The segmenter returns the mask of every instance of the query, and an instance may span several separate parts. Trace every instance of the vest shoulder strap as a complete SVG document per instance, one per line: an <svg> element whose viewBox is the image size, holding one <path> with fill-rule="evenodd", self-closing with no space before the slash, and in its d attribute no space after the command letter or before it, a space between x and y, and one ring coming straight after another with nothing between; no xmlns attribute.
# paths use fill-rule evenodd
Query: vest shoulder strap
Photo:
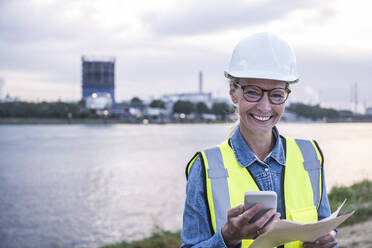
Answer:
<svg viewBox="0 0 372 248"><path fill-rule="evenodd" d="M213 198L209 199L209 203L214 205L212 210L214 213L215 219L212 218L212 224L215 230L223 226L226 221L226 215L227 211L231 208L229 189L227 178L229 177L228 172L224 165L222 154L219 146L205 150L201 155L205 156L204 163L206 167L208 180L207 179L207 183L210 183L210 188L212 192L208 196Z"/></svg>
<svg viewBox="0 0 372 248"><path fill-rule="evenodd" d="M209 213L209 217L211 228L213 234L217 228L222 227L225 223L227 218L226 213L231 208L229 190L227 179L229 177L228 172L224 165L223 159L220 147L224 145L228 145L228 142L223 142L221 145L207 149L205 151L196 153L187 165L186 170L186 179L188 177L191 167L196 159L200 157L202 164L204 168L204 175L205 199L208 206Z"/></svg>
<svg viewBox="0 0 372 248"><path fill-rule="evenodd" d="M321 152L315 141L306 140L302 139L295 139L295 141L300 150L302 154L303 160L303 165L309 176L313 191L314 206L319 207L322 193L322 173L323 157Z"/></svg>

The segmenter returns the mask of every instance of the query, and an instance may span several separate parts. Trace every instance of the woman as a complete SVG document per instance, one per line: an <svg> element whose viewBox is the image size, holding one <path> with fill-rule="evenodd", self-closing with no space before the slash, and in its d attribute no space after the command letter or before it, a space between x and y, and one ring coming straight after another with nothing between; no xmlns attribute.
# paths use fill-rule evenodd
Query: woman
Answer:
<svg viewBox="0 0 372 248"><path fill-rule="evenodd" d="M291 91L289 85L298 81L295 56L288 44L276 36L268 33L259 33L242 40L234 49L229 68L225 73L230 82L230 95L239 115L239 124L231 137L219 146L197 153L187 166L186 173L188 180L186 190L187 194L183 219L182 247L248 247L255 238L267 231L274 221L283 218L304 223L315 222L330 215L330 210L324 182L323 163L322 153L315 141L293 139L281 136L275 125L280 119L285 108L285 102ZM278 197L277 213L273 208L252 224L249 220L263 207L259 203L245 212L243 205L244 192L253 190L271 190L276 192ZM320 247L325 248L337 246L334 230L313 242L302 243L298 241L285 244L284 248L311 247Z"/></svg>

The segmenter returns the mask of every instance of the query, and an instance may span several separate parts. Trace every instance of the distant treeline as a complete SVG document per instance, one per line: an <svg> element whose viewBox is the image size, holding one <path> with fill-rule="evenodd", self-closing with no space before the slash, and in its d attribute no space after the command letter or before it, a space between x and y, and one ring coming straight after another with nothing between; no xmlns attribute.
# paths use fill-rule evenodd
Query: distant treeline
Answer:
<svg viewBox="0 0 372 248"><path fill-rule="evenodd" d="M0 103L0 118L97 118L96 112L85 108L83 102L76 103L54 102L43 102L39 103L25 102L17 101L19 102L12 102ZM308 118L315 120L340 121L350 119L358 121L371 121L372 116L354 114L350 111L344 110L338 111L331 108L323 108L318 105L313 106L300 103L291 103L285 110L291 112L298 116ZM210 113L222 116L230 114L234 112L233 106L223 102L214 103L210 108L203 102L193 103L189 101L177 101L173 106L173 113L186 113L184 114L194 113L201 114L206 113ZM144 107L142 100L136 98L129 102L128 107ZM159 100L157 100L148 105L151 107L165 108L165 103Z"/></svg>
<svg viewBox="0 0 372 248"><path fill-rule="evenodd" d="M327 118L325 119L331 120L331 119L335 120L340 118L340 111L330 108L323 108L318 105L313 106L304 104L302 103L293 103L287 107L287 111L297 114L299 116L307 118L311 118L313 120L317 120ZM349 111L351 116L353 114Z"/></svg>
<svg viewBox="0 0 372 248"><path fill-rule="evenodd" d="M4 103L0 103L0 118L67 118L71 117L78 118L91 118L95 117L95 113L91 112L90 110L86 109L80 104L75 103L53 102L43 102L39 103L23 102L8 102Z"/></svg>
<svg viewBox="0 0 372 248"><path fill-rule="evenodd" d="M187 101L179 100L173 104L173 113L183 113L188 114L192 113L203 114L213 114L225 117L226 115L234 113L234 109L233 105L228 104L224 102L216 102L212 104L211 108L207 108L209 107L203 102L191 103L193 102Z"/></svg>
<svg viewBox="0 0 372 248"><path fill-rule="evenodd" d="M93 118L97 117L94 110L85 109L83 102L77 103L53 102L43 102L39 103L25 102L9 102L5 103L0 103L0 118L74 118ZM201 114L206 113L211 113L225 117L227 115L234 112L233 106L223 102L213 103L210 109L204 102L193 103L189 101L184 101L180 100L175 102L172 109L173 113L182 113L186 114L195 113ZM134 97L125 108L133 107L142 109L147 106L139 98ZM155 108L160 108L165 109L165 103L160 100L153 100L149 106Z"/></svg>

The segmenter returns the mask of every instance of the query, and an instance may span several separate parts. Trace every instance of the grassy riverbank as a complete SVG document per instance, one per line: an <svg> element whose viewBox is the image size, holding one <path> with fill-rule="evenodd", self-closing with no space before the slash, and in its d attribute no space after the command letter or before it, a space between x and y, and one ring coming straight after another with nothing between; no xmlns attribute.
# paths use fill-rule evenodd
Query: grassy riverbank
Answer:
<svg viewBox="0 0 372 248"><path fill-rule="evenodd" d="M349 212L352 210L356 210L353 216L348 219L348 220L341 224L341 227L344 226L362 222L372 217L372 181L365 180L358 183L356 183L348 187L343 186L337 187L332 188L328 196L330 204L332 211L335 211L338 206L343 202L346 197L347 201L343 208L343 212Z"/></svg>
<svg viewBox="0 0 372 248"><path fill-rule="evenodd" d="M181 243L180 234L180 232L171 232L158 230L154 232L151 236L145 239L128 243L126 242L110 245L104 246L100 248L169 248L180 247Z"/></svg>
<svg viewBox="0 0 372 248"><path fill-rule="evenodd" d="M334 211L343 201L346 197L347 201L343 208L343 212L347 212L353 209L357 210L356 213L340 226L338 238L340 247L352 247L356 248L360 247L372 247L372 238L369 232L372 225L372 181L366 180L355 184L348 187L340 186L332 188L328 195L332 211ZM172 232L157 230L149 237L140 241L126 242L105 246L101 248L171 248L180 247L181 242L180 237L180 232ZM356 235L360 238L358 240L354 239Z"/></svg>

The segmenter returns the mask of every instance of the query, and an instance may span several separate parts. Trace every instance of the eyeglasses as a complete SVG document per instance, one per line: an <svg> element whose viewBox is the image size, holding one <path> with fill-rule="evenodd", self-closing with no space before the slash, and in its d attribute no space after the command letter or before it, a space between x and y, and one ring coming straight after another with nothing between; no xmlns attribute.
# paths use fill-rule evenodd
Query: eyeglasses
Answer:
<svg viewBox="0 0 372 248"><path fill-rule="evenodd" d="M268 92L268 98L271 104L278 105L283 103L286 101L291 90L287 88L275 88L268 90L263 89L257 86L252 85L242 86L238 83L234 83L235 86L241 88L243 91L243 96L246 101L251 102L259 102L262 98L264 94L264 92Z"/></svg>

